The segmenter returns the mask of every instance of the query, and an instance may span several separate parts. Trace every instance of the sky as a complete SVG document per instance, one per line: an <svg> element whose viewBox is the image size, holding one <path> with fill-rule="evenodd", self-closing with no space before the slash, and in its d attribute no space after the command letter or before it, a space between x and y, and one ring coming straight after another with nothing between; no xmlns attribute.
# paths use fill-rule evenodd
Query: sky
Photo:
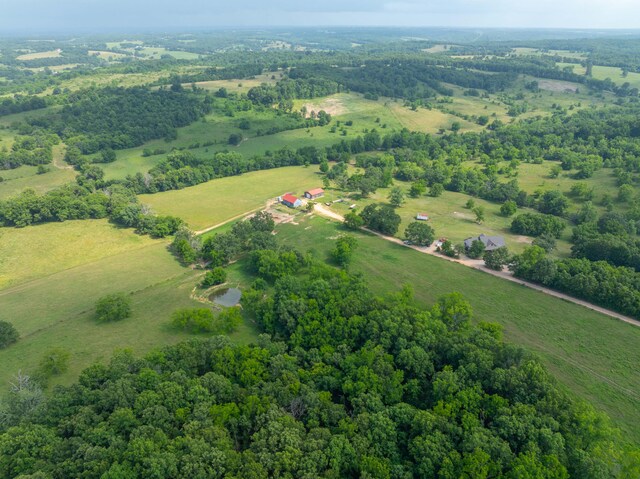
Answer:
<svg viewBox="0 0 640 479"><path fill-rule="evenodd" d="M229 26L424 26L526 28L640 28L640 0L238 0L0 0L0 33L74 31L82 32L119 30L124 31L197 28L202 29Z"/></svg>

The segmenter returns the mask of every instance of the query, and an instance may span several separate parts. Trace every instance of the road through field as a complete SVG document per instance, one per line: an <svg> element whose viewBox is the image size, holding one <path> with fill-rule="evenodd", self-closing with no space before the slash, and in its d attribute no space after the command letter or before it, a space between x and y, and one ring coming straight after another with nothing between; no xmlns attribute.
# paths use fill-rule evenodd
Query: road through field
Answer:
<svg viewBox="0 0 640 479"><path fill-rule="evenodd" d="M435 246L425 247L420 247L413 245L406 245L398 238L387 236L364 227L363 229L384 239L415 250L419 252L429 254L439 258L464 265L521 285L541 292L582 306L592 310L620 320L635 326L640 327L640 321L616 312L570 296L534 283L528 282L515 277L509 271L496 271L488 269L484 265L484 261L465 258L450 258L436 252ZM344 221L344 217L321 204L315 204L315 212L322 216L338 221Z"/></svg>

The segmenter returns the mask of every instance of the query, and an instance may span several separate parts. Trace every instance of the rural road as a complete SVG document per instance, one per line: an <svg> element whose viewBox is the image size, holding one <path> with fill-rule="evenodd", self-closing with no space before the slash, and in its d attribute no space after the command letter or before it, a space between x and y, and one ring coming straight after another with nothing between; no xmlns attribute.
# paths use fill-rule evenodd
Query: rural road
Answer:
<svg viewBox="0 0 640 479"><path fill-rule="evenodd" d="M363 228L365 230L388 241L413 249L419 252L429 254L441 259L446 260L464 265L494 276L504 279L558 298L577 304L592 310L620 320L640 328L640 321L616 312L570 296L534 283L522 280L513 276L510 272L504 271L496 271L485 268L483 260L476 260L465 258L450 258L436 252L435 246L425 247L421 247L413 245L406 245L398 238L387 236L369 229ZM321 204L315 204L315 212L322 216L338 221L343 221L344 217Z"/></svg>

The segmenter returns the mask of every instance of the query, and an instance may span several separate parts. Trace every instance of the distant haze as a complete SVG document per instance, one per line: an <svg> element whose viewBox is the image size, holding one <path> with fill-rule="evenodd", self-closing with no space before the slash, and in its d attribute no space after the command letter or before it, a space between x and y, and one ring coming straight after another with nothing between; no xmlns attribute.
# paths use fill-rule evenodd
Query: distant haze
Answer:
<svg viewBox="0 0 640 479"><path fill-rule="evenodd" d="M311 26L324 25L347 26L437 26L522 28L640 28L640 0L406 0L242 0L238 1L198 0L2 0L0 8L0 34L74 31L81 32L127 31L162 29L212 28L226 26Z"/></svg>

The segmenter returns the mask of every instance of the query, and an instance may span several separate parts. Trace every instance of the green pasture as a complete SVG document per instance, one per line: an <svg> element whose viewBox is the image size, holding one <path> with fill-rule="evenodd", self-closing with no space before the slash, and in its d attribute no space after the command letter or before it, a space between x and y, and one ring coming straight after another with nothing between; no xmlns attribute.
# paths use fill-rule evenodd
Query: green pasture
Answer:
<svg viewBox="0 0 640 479"><path fill-rule="evenodd" d="M439 296L455 291L460 291L472 305L475 321L489 321L501 324L504 328L506 339L535 353L566 387L573 394L594 404L596 408L606 412L623 432L623 438L636 444L640 442L640 411L637 407L640 396L637 389L640 379L637 365L640 360L640 351L637 347L640 337L640 328L622 322L573 304L458 264L424 254L369 234L351 233L357 236L359 243L351 268L353 272L363 274L369 284L381 294L399 290L405 284L412 284L418 303L430 307ZM280 241L304 251L310 251L318 258L325 260L336 236L346 232L338 223L315 216L307 217L297 216L296 225L289 223L278 227Z"/></svg>
<svg viewBox="0 0 640 479"><path fill-rule="evenodd" d="M200 230L215 225L247 212L264 206L268 199L272 199L287 192L302 195L306 189L322 186L322 177L318 172L318 166L303 167L295 166L247 173L242 175L217 179L188 188L149 195L140 195L139 199L142 203L150 205L154 211L160 214L175 215L185 220L192 229Z"/></svg>
<svg viewBox="0 0 640 479"><path fill-rule="evenodd" d="M182 267L168 251L168 242L137 236L130 230L119 230L105 222L90 220L26 228L22 230L3 229L0 239L0 258L4 259L10 250L10 262L4 263L0 260L2 279L13 278L14 285L0 289L0 320L11 321L20 333L20 341L0 351L0 391L6 391L11 377L20 370L27 373L35 371L42 356L49 348L62 347L71 353L70 370L55 379L54 384L72 382L82 369L97 361L106 361L116 349L130 349L139 354L160 346L178 342L192 336L173 330L168 324L171 311L179 308L204 306L190 297L204 271ZM133 312L131 317L113 324L97 324L93 318L95 303L100 297L115 292L123 292L132 296ZM248 321L230 336L234 341L247 342L255 340L256 332Z"/></svg>

